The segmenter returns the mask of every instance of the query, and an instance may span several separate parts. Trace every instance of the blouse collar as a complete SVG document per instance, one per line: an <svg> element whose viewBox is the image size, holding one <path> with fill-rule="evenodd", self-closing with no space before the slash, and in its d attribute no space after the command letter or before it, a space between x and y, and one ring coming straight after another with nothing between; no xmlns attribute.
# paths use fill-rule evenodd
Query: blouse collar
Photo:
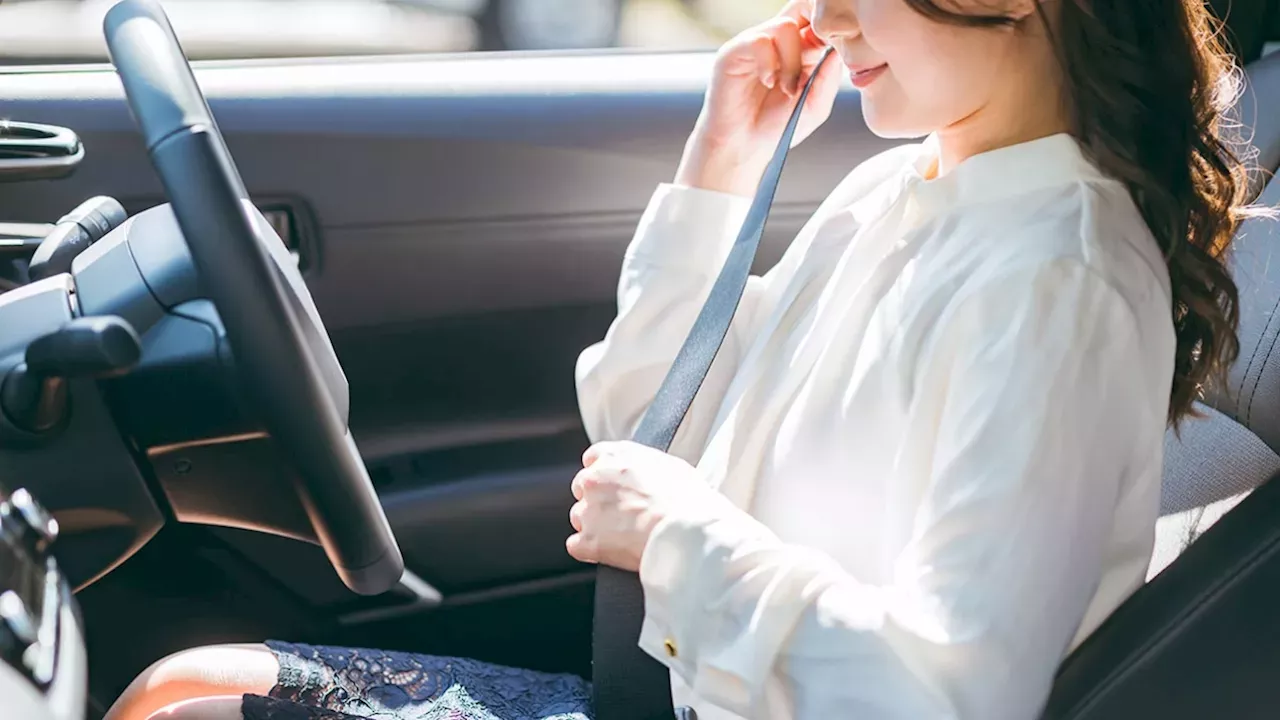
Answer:
<svg viewBox="0 0 1280 720"><path fill-rule="evenodd" d="M916 219L921 220L962 207L996 202L1049 187L1106 179L1086 156L1075 139L1065 132L1041 138L977 154L965 160L941 178L925 179L938 157L937 138L933 134L917 147L917 152L902 174L901 190L909 194ZM862 215L868 210L873 215L884 208L882 203L870 203L871 207L855 208L855 215ZM892 196L901 198L901 193L893 191Z"/></svg>

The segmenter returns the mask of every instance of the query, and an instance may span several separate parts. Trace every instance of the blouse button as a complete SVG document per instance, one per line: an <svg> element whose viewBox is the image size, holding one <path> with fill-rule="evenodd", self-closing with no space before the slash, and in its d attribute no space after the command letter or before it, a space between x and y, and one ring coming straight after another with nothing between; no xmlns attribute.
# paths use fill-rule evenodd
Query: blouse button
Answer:
<svg viewBox="0 0 1280 720"><path fill-rule="evenodd" d="M666 653L670 658L676 658L678 654L676 643L673 639L668 638L663 641L663 646Z"/></svg>

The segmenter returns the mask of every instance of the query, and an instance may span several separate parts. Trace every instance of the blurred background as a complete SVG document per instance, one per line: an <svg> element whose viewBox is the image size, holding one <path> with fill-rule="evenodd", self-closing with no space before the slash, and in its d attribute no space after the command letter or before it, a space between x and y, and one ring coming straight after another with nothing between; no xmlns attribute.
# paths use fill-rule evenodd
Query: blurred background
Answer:
<svg viewBox="0 0 1280 720"><path fill-rule="evenodd" d="M161 0L192 59L214 59L486 51L573 50L624 48L685 50L713 48L737 32L774 14L785 0ZM36 64L103 61L106 57L100 22L114 0L1 0L0 5L0 64Z"/></svg>

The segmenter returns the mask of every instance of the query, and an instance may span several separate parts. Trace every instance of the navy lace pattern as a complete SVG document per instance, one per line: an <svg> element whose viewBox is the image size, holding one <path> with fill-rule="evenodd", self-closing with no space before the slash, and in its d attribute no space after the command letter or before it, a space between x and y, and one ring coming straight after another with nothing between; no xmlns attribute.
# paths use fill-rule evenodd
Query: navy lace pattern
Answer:
<svg viewBox="0 0 1280 720"><path fill-rule="evenodd" d="M575 675L540 673L466 659L367 649L326 647L267 641L280 666L277 682L268 697L246 695L241 709L245 720L590 720L590 684Z"/></svg>

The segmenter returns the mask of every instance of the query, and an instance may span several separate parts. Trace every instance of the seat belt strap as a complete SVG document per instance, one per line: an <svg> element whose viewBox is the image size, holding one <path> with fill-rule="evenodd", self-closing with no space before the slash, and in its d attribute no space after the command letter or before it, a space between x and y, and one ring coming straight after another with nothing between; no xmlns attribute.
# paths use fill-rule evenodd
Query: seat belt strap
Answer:
<svg viewBox="0 0 1280 720"><path fill-rule="evenodd" d="M742 227L700 313L633 437L635 442L664 451L668 450L727 334L744 291L763 233L801 113L818 72L833 52L829 47L816 65L798 100L755 194ZM643 590L637 575L601 565L596 572L593 629L593 690L595 715L598 720L671 720L674 716L668 669L637 646L644 614Z"/></svg>

